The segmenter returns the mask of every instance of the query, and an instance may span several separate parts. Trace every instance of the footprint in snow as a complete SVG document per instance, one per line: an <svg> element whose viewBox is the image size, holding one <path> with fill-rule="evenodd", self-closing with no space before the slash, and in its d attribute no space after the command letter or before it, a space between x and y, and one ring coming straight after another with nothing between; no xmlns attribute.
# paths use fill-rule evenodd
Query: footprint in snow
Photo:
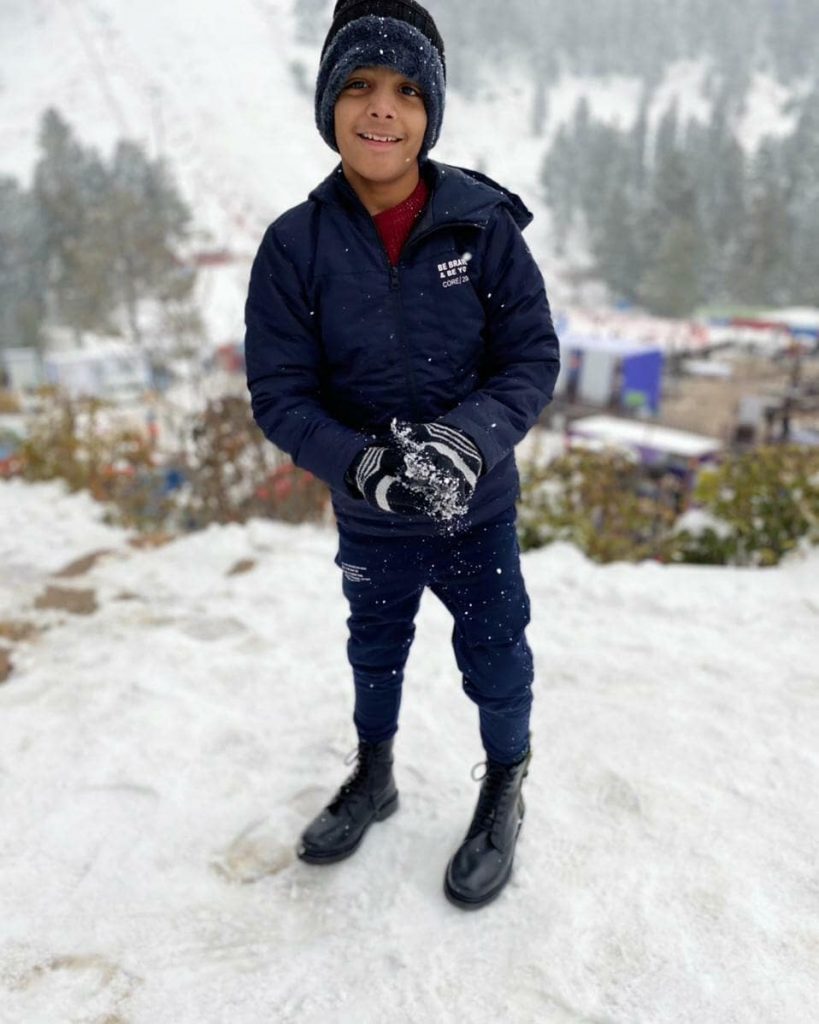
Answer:
<svg viewBox="0 0 819 1024"><path fill-rule="evenodd" d="M638 794L627 780L614 772L604 772L597 789L596 803L601 810L615 818L642 815L642 808Z"/></svg>
<svg viewBox="0 0 819 1024"><path fill-rule="evenodd" d="M104 1021L108 1024L126 1024L120 1012L142 980L124 969L117 963L96 954L66 954L48 958L19 973L9 987L13 1003L22 1002L29 1019L52 1019L51 1014L58 1005L73 1020L91 1020L85 1014L91 1012L94 1021ZM44 1015L38 1016L41 1009Z"/></svg>
<svg viewBox="0 0 819 1024"><path fill-rule="evenodd" d="M282 835L281 827L275 827L268 819L249 824L226 848L212 859L211 868L219 875L229 881L247 884L256 882L267 876L278 874L295 861L295 836Z"/></svg>

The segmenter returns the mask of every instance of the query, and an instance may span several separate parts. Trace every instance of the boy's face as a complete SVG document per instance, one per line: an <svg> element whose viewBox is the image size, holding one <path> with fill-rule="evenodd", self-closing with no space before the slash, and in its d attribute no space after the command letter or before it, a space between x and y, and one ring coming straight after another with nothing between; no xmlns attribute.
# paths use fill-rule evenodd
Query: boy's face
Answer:
<svg viewBox="0 0 819 1024"><path fill-rule="evenodd" d="M417 162L427 125L427 116L422 95L417 84L394 70L383 67L357 68L347 80L334 108L334 122L336 141L346 175L353 185L397 187L404 181L417 180Z"/></svg>

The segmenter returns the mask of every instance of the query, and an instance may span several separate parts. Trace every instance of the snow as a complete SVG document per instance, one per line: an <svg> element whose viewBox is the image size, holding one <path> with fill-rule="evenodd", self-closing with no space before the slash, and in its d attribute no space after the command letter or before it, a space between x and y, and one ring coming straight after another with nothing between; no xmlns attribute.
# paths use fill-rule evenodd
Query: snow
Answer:
<svg viewBox="0 0 819 1024"><path fill-rule="evenodd" d="M792 107L795 97L801 98L809 89L809 83L805 82L797 89L789 89L770 75L757 70L752 77L743 112L736 128L738 140L747 152L755 152L766 138L780 139L791 133L796 128L797 116Z"/></svg>
<svg viewBox="0 0 819 1024"><path fill-rule="evenodd" d="M648 118L649 128L652 133L656 131L663 117L675 105L680 128L692 119L706 125L710 119L712 103L705 96L707 79L711 68L708 59L680 60L671 63L664 70L663 80L653 97Z"/></svg>
<svg viewBox="0 0 819 1024"><path fill-rule="evenodd" d="M725 379L729 379L733 376L734 370L730 363L709 359L690 359L682 361L681 368L686 373L695 376Z"/></svg>
<svg viewBox="0 0 819 1024"><path fill-rule="evenodd" d="M144 144L151 156L164 155L194 213L198 247L225 248L239 257L237 264L201 272L199 295L211 342L237 341L251 259L268 222L301 200L338 162L315 130L312 92L319 47L299 39L293 0L177 0L172 4L151 0L129 5L117 0L30 0L6 0L0 6L0 174L12 174L28 185L36 159L38 123L47 106L58 106L83 142L107 155L124 136ZM536 216L525 239L544 270L552 301L567 302L577 288L561 277L565 265L588 263L582 238L568 239L571 258L559 256L541 181L542 162L561 125L570 121L584 98L594 119L628 130L634 125L645 86L637 77L562 74L548 89L542 134L533 132L534 84L526 67L480 68L471 98L449 89L442 136L432 155L436 160L480 169L520 195ZM756 74L737 131L749 152L767 135L787 134L795 120L787 105L805 89L789 90L768 76ZM709 119L711 104L704 89L710 66L705 59L670 63L647 112L651 131L674 102L681 118ZM584 295L600 291L586 285Z"/></svg>
<svg viewBox="0 0 819 1024"><path fill-rule="evenodd" d="M819 331L819 308L813 307L789 307L760 312L759 318L764 321L780 323L795 331L804 330Z"/></svg>
<svg viewBox="0 0 819 1024"><path fill-rule="evenodd" d="M633 447L665 452L687 458L703 458L720 450L722 443L716 439L677 429L663 427L652 423L629 420L603 415L593 415L573 420L569 429L572 438L587 439L609 445Z"/></svg>
<svg viewBox="0 0 819 1024"><path fill-rule="evenodd" d="M722 341L722 335L716 335L714 326L695 320L684 320L659 317L633 310L621 310L602 307L594 308L581 308L570 306L562 309L557 325L562 344L567 348L571 347L572 338L576 336L586 348L597 338L600 347L612 347L618 338L631 347L643 346L661 349L665 352L690 351L706 347L717 337Z"/></svg>
<svg viewBox="0 0 819 1024"><path fill-rule="evenodd" d="M298 833L350 772L343 757L354 745L342 599L332 530L263 522L209 529L155 549L136 550L86 496L13 481L0 484L0 616L43 626L40 635L13 645L14 672L0 690L0 1017L5 1024L115 1021L130 1024L281 1024L312 1019L343 1024L433 1021L655 1024L712 1021L813 1021L819 993L816 863L819 561L816 549L771 570L589 563L575 548L559 544L523 557L534 612L529 636L537 658L532 767L524 791L528 807L512 879L497 903L471 914L450 906L442 895L443 868L465 832L478 791L469 769L481 758L475 708L462 693L449 646L450 621L433 597L424 600L408 671L396 756L400 812L372 829L353 858L329 867L306 866L293 856ZM89 617L34 609L35 597L51 582L95 589L100 609ZM110 550L85 576L55 582L50 575L78 555ZM250 572L228 575L242 558L256 561Z"/></svg>
<svg viewBox="0 0 819 1024"><path fill-rule="evenodd" d="M355 857L326 869L304 865L293 856L298 834L350 771L343 758L355 744L341 592L332 531L262 522L207 530L153 550L136 550L85 495L67 495L59 486L0 483L0 620L33 622L42 632L11 645L15 672L0 688L0 1015L1 1024L278 1024L315 1019L334 1024L435 1021L643 1024L812 1020L819 993L816 861L819 557L812 551L773 571L591 564L572 547L556 545L523 558L534 611L530 637L538 665L527 810L512 881L496 904L472 915L450 906L441 893L445 864L464 834L478 793L469 768L481 759L476 710L462 693L449 646L450 620L431 596L422 605L396 745L400 813L373 828ZM0 171L28 180L36 155L36 125L43 108L57 102L84 142L108 153L118 137L132 137L167 156L210 246L238 252L240 263L201 271L198 290L214 342L239 337L249 263L266 223L303 198L337 161L314 130L311 88L318 52L296 39L292 4L277 0L127 4L7 0L0 11ZM532 82L511 69L499 89L493 74L470 101L451 90L437 160L480 168L521 195L537 216L526 240L545 267L553 266L551 230L538 179L544 151L585 95L594 116L629 128L642 91L637 80L564 77L551 89L542 136L531 132ZM747 147L790 127L787 91L757 74L740 133ZM685 116L707 117L701 64L673 67L649 114L652 126L676 97ZM37 597L52 583L95 590L100 609L90 617L34 608ZM84 576L64 582L51 577L70 560L103 549L110 551ZM256 563L249 573L228 574L244 558Z"/></svg>

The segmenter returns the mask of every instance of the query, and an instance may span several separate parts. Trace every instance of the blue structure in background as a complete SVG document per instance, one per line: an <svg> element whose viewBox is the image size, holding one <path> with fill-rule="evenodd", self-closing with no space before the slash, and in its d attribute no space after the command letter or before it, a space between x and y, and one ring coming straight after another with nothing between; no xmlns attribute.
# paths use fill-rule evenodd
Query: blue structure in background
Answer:
<svg viewBox="0 0 819 1024"><path fill-rule="evenodd" d="M566 397L569 401L627 412L646 412L651 415L658 415L662 396L662 376L665 356L662 349L620 338L602 335L577 333L569 330L561 336L561 368L556 387L555 395Z"/></svg>
<svg viewBox="0 0 819 1024"><path fill-rule="evenodd" d="M622 362L622 378L621 405L626 408L631 408L633 403L638 407L647 408L654 416L659 412L661 397L661 384L664 359L662 352L658 350L651 350L624 356Z"/></svg>

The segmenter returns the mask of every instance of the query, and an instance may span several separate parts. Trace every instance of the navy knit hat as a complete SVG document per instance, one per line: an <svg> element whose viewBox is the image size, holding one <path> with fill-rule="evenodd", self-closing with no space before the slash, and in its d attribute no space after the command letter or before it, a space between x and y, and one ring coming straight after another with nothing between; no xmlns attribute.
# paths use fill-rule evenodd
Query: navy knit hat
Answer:
<svg viewBox="0 0 819 1024"><path fill-rule="evenodd" d="M351 72L358 67L383 66L396 70L420 85L427 114L427 126L420 153L422 157L435 145L440 133L445 100L446 74L443 42L431 16L416 0L337 0L333 20L322 50L315 95L315 114L318 130L327 144L338 152L334 128L334 110L335 104Z"/></svg>

